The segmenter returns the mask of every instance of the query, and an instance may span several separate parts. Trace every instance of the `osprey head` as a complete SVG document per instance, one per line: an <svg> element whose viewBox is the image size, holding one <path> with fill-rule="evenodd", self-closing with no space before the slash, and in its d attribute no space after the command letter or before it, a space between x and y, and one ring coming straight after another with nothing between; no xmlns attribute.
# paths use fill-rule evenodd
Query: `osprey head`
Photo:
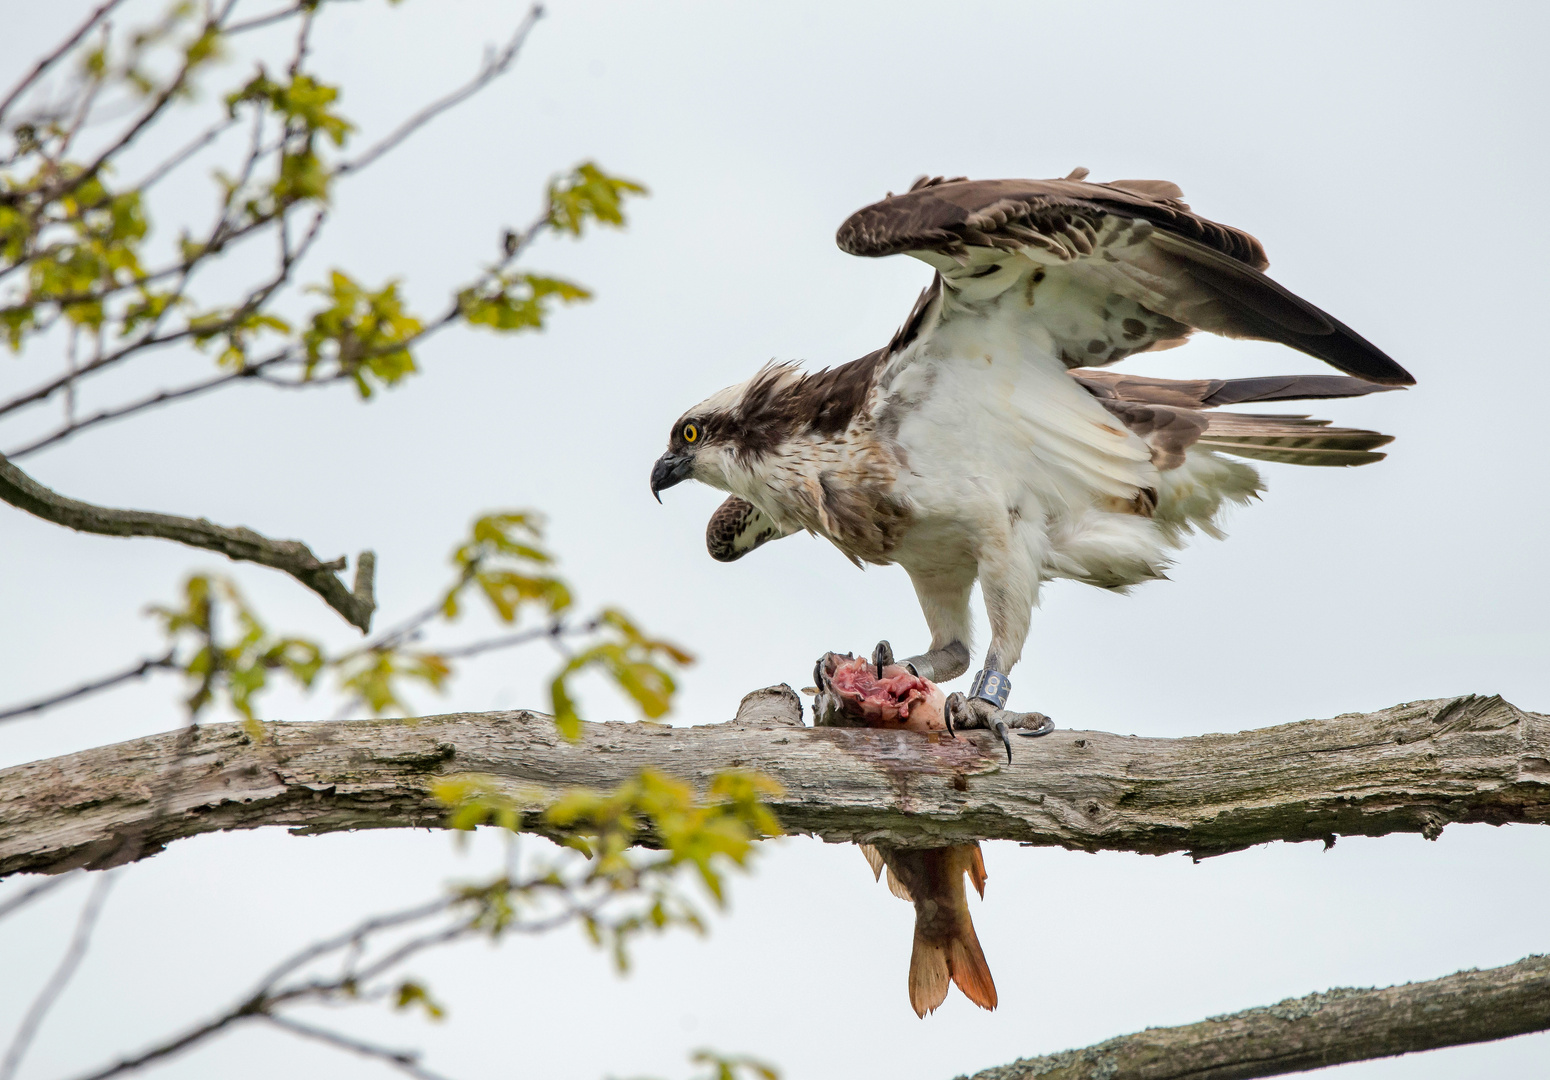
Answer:
<svg viewBox="0 0 1550 1080"><path fill-rule="evenodd" d="M670 432L667 451L655 462L651 475L651 491L660 503L660 492L687 480L694 479L719 488L726 488L725 464L728 452L734 442L737 425L735 407L744 384L723 390L697 405L678 419Z"/></svg>
<svg viewBox="0 0 1550 1080"><path fill-rule="evenodd" d="M705 445L709 431L705 418L690 412L677 422L670 436L667 451L654 463L650 480L652 494L660 504L660 492L695 476L699 451Z"/></svg>

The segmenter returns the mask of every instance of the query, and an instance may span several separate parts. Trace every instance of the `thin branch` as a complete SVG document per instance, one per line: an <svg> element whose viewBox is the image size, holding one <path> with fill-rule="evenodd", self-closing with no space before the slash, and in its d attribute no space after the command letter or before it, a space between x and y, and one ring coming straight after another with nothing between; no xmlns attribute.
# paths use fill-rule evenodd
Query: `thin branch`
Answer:
<svg viewBox="0 0 1550 1080"><path fill-rule="evenodd" d="M443 1080L433 1073L419 1068L413 1053L391 1051L291 1019L276 1011L285 1006L307 1003L322 1004L343 1000L358 1002L380 1000L390 994L390 988L365 985L415 953L444 942L483 931L476 917L461 918L450 927L415 939L395 949L363 971L356 963L373 935L430 919L459 903L454 895L402 911L369 919L344 932L304 948L275 967L248 994L224 1012L133 1057L125 1058L78 1080L102 1080L133 1071L196 1046L213 1035L232 1026L257 1019L264 1020L292 1033L325 1041L360 1054L386 1060L424 1080ZM346 960L343 970L332 979L309 979L290 985L278 985L282 979L329 955L343 952ZM573 918L588 909L573 907L567 918Z"/></svg>
<svg viewBox="0 0 1550 1080"><path fill-rule="evenodd" d="M92 162L77 173L45 186L42 190L17 192L22 195L41 195L46 203L67 195L97 177L106 164L130 146L184 87L193 69L193 61L185 59L175 76L155 97L139 118L114 142L100 152ZM228 0L224 8L200 27L201 33L222 30L224 22L236 0Z"/></svg>
<svg viewBox="0 0 1550 1080"><path fill-rule="evenodd" d="M220 553L234 560L253 562L284 571L316 593L352 625L367 632L375 609L374 588L375 555L369 550L358 556L353 590L347 589L336 573L344 568L344 558L323 564L303 542L286 540L275 541L249 529L218 526L208 521L143 511L101 507L64 497L40 485L0 454L0 499L43 519L83 532L117 536L152 536Z"/></svg>
<svg viewBox="0 0 1550 1080"><path fill-rule="evenodd" d="M439 776L469 772L485 773L521 814L524 831L545 831L544 809L572 787L611 789L651 767L701 779L734 767L765 773L785 789L767 802L786 830L830 840L925 848L992 838L1074 849L1215 855L1277 840L1333 842L1338 835L1438 834L1451 822L1550 824L1550 717L1520 710L1496 697L1443 699L1252 731L1174 739L1139 738L1076 730L1021 741L1010 766L994 734L968 730L954 740L909 732L802 727L800 699L787 687L749 694L735 723L680 727L635 723L585 723L575 745L559 737L551 718L528 710L429 717L409 722L265 723L265 741L256 744L238 722L201 726L174 804L154 822L145 786L178 753L176 734L155 736L0 770L0 874L60 871L97 860L94 846L143 826L146 855L177 839L225 830L281 825L312 834L368 827L438 827L446 812L433 793Z"/></svg>
<svg viewBox="0 0 1550 1080"><path fill-rule="evenodd" d="M0 711L0 722L44 711L66 702L104 690L124 682L144 677L156 669L175 669L174 654L170 651L162 657L144 660L134 667L123 671L29 703Z"/></svg>
<svg viewBox="0 0 1550 1080"><path fill-rule="evenodd" d="M12 106L45 72L66 55L114 9L124 0L107 0L87 17L72 35L53 51L38 61L32 70L20 80L0 103L0 123Z"/></svg>
<svg viewBox="0 0 1550 1080"><path fill-rule="evenodd" d="M283 961L259 980L257 994L267 996L272 994L276 985L284 978L317 959L347 947L357 945L372 934L429 918L448 909L454 901L448 896L422 905L386 915L373 917L342 933L309 946Z"/></svg>
<svg viewBox="0 0 1550 1080"><path fill-rule="evenodd" d="M975 1073L969 1080L1238 1080L1249 1080L1444 1047L1489 1041L1550 1029L1550 956L1533 956L1511 965L1483 971L1469 970L1431 981L1374 989L1335 989L1178 1027L1154 1028L1085 1048L1017 1061Z"/></svg>
<svg viewBox="0 0 1550 1080"><path fill-rule="evenodd" d="M45 879L19 891L16 895L0 902L0 920L24 906L72 880L75 872L69 872Z"/></svg>
<svg viewBox="0 0 1550 1080"><path fill-rule="evenodd" d="M478 74L461 88L427 106L407 120L386 137L369 148L357 158L341 163L334 173L337 177L362 170L393 149L434 118L472 96L511 67L531 30L544 13L542 4L534 3L506 45L497 55L487 56Z"/></svg>
<svg viewBox="0 0 1550 1080"><path fill-rule="evenodd" d="M447 659L462 659L477 656L487 652L518 646L542 639L556 639L566 636L584 635L596 631L600 624L596 619L577 625L571 625L558 620L547 626L520 631L454 647L434 650L437 655Z"/></svg>
<svg viewBox="0 0 1550 1080"><path fill-rule="evenodd" d="M131 416L139 412L189 397L198 396L244 378L253 378L253 368L229 372L172 390L164 390L121 406L103 410L65 425L52 432L13 450L4 456L10 459L20 459L68 439L84 430ZM81 374L97 369L88 367Z"/></svg>
<svg viewBox="0 0 1550 1080"><path fill-rule="evenodd" d="M150 171L145 177L127 190L143 194L200 151L211 144L236 123L236 117L229 117L211 127ZM96 204L89 209L97 209Z"/></svg>
<svg viewBox="0 0 1550 1080"><path fill-rule="evenodd" d="M173 1056L236 1023L250 1019L255 1015L256 1002L248 1002L236 1009L188 1031L168 1042L157 1046L135 1057L121 1059L114 1064L92 1073L81 1076L77 1080L102 1080L140 1069L153 1062Z"/></svg>
<svg viewBox="0 0 1550 1080"><path fill-rule="evenodd" d="M269 13L231 24L222 32L228 37L278 23L301 13L311 13L319 5L297 4L290 7L279 9Z"/></svg>
<svg viewBox="0 0 1550 1080"><path fill-rule="evenodd" d="M110 872L98 878L82 909L71 941L59 964L24 1016L0 1065L0 1080L12 1080L40 1025L71 979L89 947L91 936L117 872Z"/></svg>
<svg viewBox="0 0 1550 1080"><path fill-rule="evenodd" d="M444 611L445 600L439 600L384 632L372 640L362 645L359 651L364 652L388 648L398 644L406 637ZM474 569L468 568L462 575L451 591L455 592L461 589L474 575Z"/></svg>
<svg viewBox="0 0 1550 1080"><path fill-rule="evenodd" d="M380 1060L420 1080L446 1080L446 1078L419 1065L420 1051L394 1050L338 1033L297 1021L288 1017L265 1015L264 1019L274 1026L300 1036L322 1042L364 1057Z"/></svg>

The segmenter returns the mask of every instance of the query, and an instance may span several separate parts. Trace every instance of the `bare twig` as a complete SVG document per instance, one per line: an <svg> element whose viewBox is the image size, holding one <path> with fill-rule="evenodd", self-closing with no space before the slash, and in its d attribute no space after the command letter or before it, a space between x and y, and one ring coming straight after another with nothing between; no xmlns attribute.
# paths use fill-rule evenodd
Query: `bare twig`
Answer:
<svg viewBox="0 0 1550 1080"><path fill-rule="evenodd" d="M155 167L143 178L128 189L143 194L200 151L211 144L234 125L237 120L233 117L229 117L212 126Z"/></svg>
<svg viewBox="0 0 1550 1080"><path fill-rule="evenodd" d="M358 946L372 934L427 919L447 910L454 903L452 898L444 897L418 906L386 915L372 917L333 937L315 943L284 960L260 979L255 994L263 996L272 995L277 984L284 978L317 959L349 947Z"/></svg>
<svg viewBox="0 0 1550 1080"><path fill-rule="evenodd" d="M1482 1042L1550 1029L1550 956L1533 956L1511 965L1483 971L1465 971L1435 980L1376 989L1335 989L1174 1028L1153 1028L1082 1049L1025 1059L977 1072L969 1080L1248 1080L1450 1046Z"/></svg>
<svg viewBox="0 0 1550 1080"><path fill-rule="evenodd" d="M89 15L87 19L62 43L52 52L40 59L33 69L19 81L0 103L0 123L5 116L11 107L45 72L66 55L114 9L124 0L108 0Z"/></svg>
<svg viewBox="0 0 1550 1080"><path fill-rule="evenodd" d="M155 670L175 668L173 653L169 651L165 656L144 660L134 667L81 685L72 689L5 710L0 710L0 722L44 711L64 703L114 686L135 679L142 678Z"/></svg>
<svg viewBox="0 0 1550 1080"><path fill-rule="evenodd" d="M540 639L557 639L568 636L584 635L596 631L601 623L594 619L583 623L574 625L558 620L546 626L529 629L449 648L439 648L434 650L438 656L449 659L462 659L477 656L487 652L518 646Z"/></svg>
<svg viewBox="0 0 1550 1080"><path fill-rule="evenodd" d="M304 948L275 967L248 994L224 1012L136 1055L84 1076L79 1080L106 1080L191 1049L223 1029L255 1020L264 1020L281 1029L390 1063L423 1080L443 1080L417 1064L418 1056L412 1052L391 1050L294 1020L278 1010L300 1004L323 1004L340 1001L381 1001L391 993L391 983L373 986L371 981L387 977L405 961L427 949L485 931L476 913L459 915L449 925L402 943L365 967L359 962L374 935L426 921L450 911L462 901L453 895L392 914L369 919L344 932ZM304 968L333 954L342 954L346 963L333 978L306 977ZM592 908L573 905L563 914L566 921L596 912ZM551 920L533 920L547 929L555 925ZM515 890L524 886L509 882L499 883ZM297 976L295 983L281 983L289 976ZM520 929L520 921L509 929Z"/></svg>
<svg viewBox="0 0 1550 1080"><path fill-rule="evenodd" d="M117 1062L98 1071L81 1076L78 1080L101 1080L135 1071L153 1062L173 1056L234 1024L250 1018L256 1013L256 1009L249 1007L256 1003L249 1002L238 1008L134 1057L122 1058Z"/></svg>
<svg viewBox="0 0 1550 1080"><path fill-rule="evenodd" d="M15 895L0 902L0 920L22 907L72 880L77 872L69 872L48 878L22 889Z"/></svg>
<svg viewBox="0 0 1550 1080"><path fill-rule="evenodd" d="M394 1050L325 1029L300 1022L288 1017L265 1015L264 1019L274 1026L300 1036L322 1042L364 1057L380 1060L420 1080L446 1080L446 1078L419 1065L420 1051Z"/></svg>
<svg viewBox="0 0 1550 1080"><path fill-rule="evenodd" d="M65 425L56 430L14 449L4 456L11 459L21 459L55 444L65 441L84 430L127 417L142 411L194 396L198 396L244 378L254 378L254 368L229 372L172 390L164 390L121 406L103 410Z"/></svg>
<svg viewBox="0 0 1550 1080"><path fill-rule="evenodd" d="M129 128L78 172L48 184L39 194L47 201L58 199L96 178L109 161L129 147L183 89L193 69L193 60L185 59L172 79L155 96L149 105ZM222 30L224 21L228 17L235 0L228 0L219 13L207 20L200 28L201 33Z"/></svg>
<svg viewBox="0 0 1550 1080"><path fill-rule="evenodd" d="M17 1029L0 1065L0 1080L12 1080L41 1023L72 977L89 947L91 935L116 875L115 870L98 877L83 907L70 943L57 968L32 1003Z"/></svg>
<svg viewBox="0 0 1550 1080"><path fill-rule="evenodd" d="M64 497L39 484L0 454L0 499L43 519L83 532L119 536L151 536L221 553L234 560L253 562L286 572L313 591L354 626L367 632L375 609L374 588L375 555L369 550L358 556L354 588L347 589L336 573L344 568L344 558L324 564L300 541L272 540L250 529L218 526L208 521L143 511L100 507Z"/></svg>
<svg viewBox="0 0 1550 1080"><path fill-rule="evenodd" d="M531 30L544 13L543 5L534 3L504 48L497 54L487 55L477 75L458 90L430 104L408 119L390 134L366 150L358 157L341 163L334 173L337 177L362 170L393 149L440 114L454 107L509 70Z"/></svg>
<svg viewBox="0 0 1550 1080"><path fill-rule="evenodd" d="M228 25L224 32L228 37L277 23L302 13L310 13L319 5L303 4L297 4Z"/></svg>

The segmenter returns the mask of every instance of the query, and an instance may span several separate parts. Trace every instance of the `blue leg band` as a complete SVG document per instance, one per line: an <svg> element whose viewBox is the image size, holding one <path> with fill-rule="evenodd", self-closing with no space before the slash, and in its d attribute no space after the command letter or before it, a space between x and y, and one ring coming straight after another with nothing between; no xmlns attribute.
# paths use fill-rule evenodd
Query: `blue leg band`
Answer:
<svg viewBox="0 0 1550 1080"><path fill-rule="evenodd" d="M999 708L1005 708L1010 692L1010 682L1008 676L1003 673L986 668L979 671L974 678L968 696L989 702Z"/></svg>

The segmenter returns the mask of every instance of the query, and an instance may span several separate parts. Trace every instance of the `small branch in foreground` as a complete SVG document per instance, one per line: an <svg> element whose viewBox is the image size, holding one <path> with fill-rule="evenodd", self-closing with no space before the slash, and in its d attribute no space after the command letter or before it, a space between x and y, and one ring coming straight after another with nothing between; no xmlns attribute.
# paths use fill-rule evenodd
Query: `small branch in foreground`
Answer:
<svg viewBox="0 0 1550 1080"><path fill-rule="evenodd" d="M249 529L218 526L208 521L144 511L104 508L65 497L39 484L0 454L0 500L44 519L79 531L110 536L152 536L220 553L233 560L252 562L282 570L319 595L334 610L363 632L368 632L375 607L374 590L375 555L368 550L358 556L353 590L347 589L336 573L344 568L344 558L325 564L301 541L273 540Z"/></svg>
<svg viewBox="0 0 1550 1080"><path fill-rule="evenodd" d="M1335 989L1174 1028L1154 1028L1081 1049L1017 1061L978 1072L966 1080L1238 1080L1249 1080L1444 1047L1489 1041L1550 1029L1550 956L1532 956L1514 964L1483 971L1469 970L1431 981L1374 989Z"/></svg>
<svg viewBox="0 0 1550 1080"><path fill-rule="evenodd" d="M0 710L0 722L43 711L72 700L106 689L124 682L143 677L155 670L176 668L173 653L169 652L162 657L144 660L134 667L51 696L5 710Z"/></svg>

